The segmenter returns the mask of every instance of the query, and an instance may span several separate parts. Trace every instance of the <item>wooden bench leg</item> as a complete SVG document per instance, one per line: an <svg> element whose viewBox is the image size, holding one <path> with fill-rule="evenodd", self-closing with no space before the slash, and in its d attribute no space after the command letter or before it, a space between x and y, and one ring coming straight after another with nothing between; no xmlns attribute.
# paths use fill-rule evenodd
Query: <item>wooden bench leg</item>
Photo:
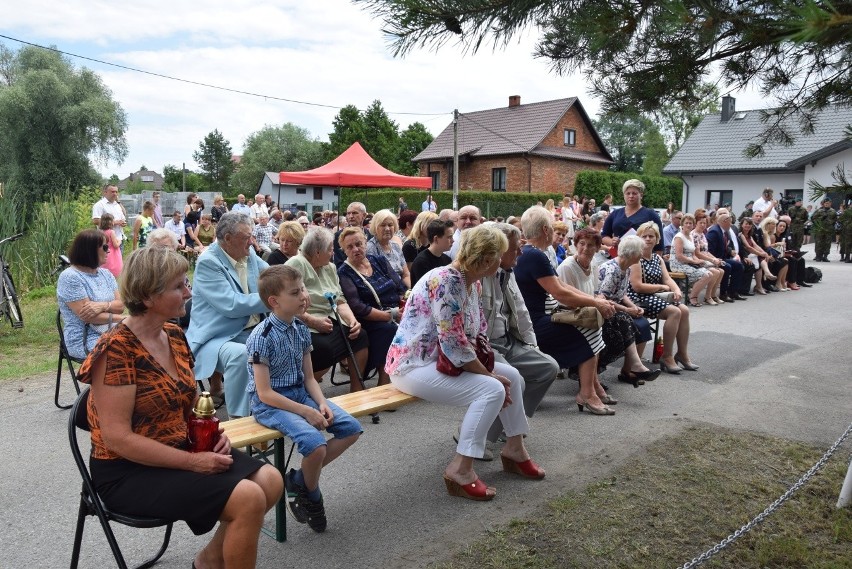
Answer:
<svg viewBox="0 0 852 569"><path fill-rule="evenodd" d="M248 447L247 450L251 456L257 452L264 461L276 467L280 472L282 479L286 477L287 470L295 448L295 444L291 445L290 452L287 454L287 438L281 438L273 441L273 446L272 450L273 458L271 464L267 457L269 453L259 452L252 446ZM274 506L275 516L275 529L271 530L265 527L260 528L262 532L280 542L285 542L287 539L287 513L286 500L288 499L286 489L281 498Z"/></svg>

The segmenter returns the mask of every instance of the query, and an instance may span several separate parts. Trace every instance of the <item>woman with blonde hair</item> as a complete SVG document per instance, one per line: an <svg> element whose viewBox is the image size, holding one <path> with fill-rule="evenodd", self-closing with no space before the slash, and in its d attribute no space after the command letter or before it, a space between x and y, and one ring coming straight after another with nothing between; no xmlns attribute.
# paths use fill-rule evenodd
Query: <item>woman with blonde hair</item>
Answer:
<svg viewBox="0 0 852 569"><path fill-rule="evenodd" d="M396 335L387 354L386 369L393 384L402 391L429 401L468 407L460 428L455 456L443 472L449 495L482 501L494 499L497 490L482 482L473 469L473 460L484 456L488 431L499 414L507 439L501 453L503 470L534 480L545 478L545 471L531 459L524 445L524 437L529 430L522 399L523 379L514 367L491 359L492 368L488 367L487 321L480 298L482 277L494 276L509 242L501 230L490 225L480 225L464 232L456 259L449 265L430 270L415 285L409 298ZM458 377L438 369L460 371ZM484 346L479 340L485 336Z"/></svg>
<svg viewBox="0 0 852 569"><path fill-rule="evenodd" d="M643 240L644 246L639 262L631 267L629 296L634 303L643 308L645 316L665 320L663 332L663 353L660 363L661 371L672 374L679 374L683 369L694 371L699 368L692 363L688 353L688 343L690 330L689 309L681 303L682 295L679 287L671 278L661 256L653 251L660 241L660 233L656 222L650 221L641 225L637 231L637 236ZM657 293L671 293L670 298L664 299ZM673 351L677 340L677 352Z"/></svg>
<svg viewBox="0 0 852 569"><path fill-rule="evenodd" d="M662 223L659 216L655 210L642 205L642 201L645 191L645 184L637 179L630 179L623 184L622 191L625 203L624 207L612 211L606 220L601 232L603 244L609 247L617 246L619 239L631 229L637 230L643 224L651 220L658 226L658 233L662 234ZM657 244L657 250L662 250L662 246Z"/></svg>
<svg viewBox="0 0 852 569"><path fill-rule="evenodd" d="M399 228L397 216L386 208L375 213L370 222L370 231L373 236L367 243L366 255L383 256L406 286L410 288L410 281L409 268L403 255L402 247L394 238Z"/></svg>
<svg viewBox="0 0 852 569"><path fill-rule="evenodd" d="M87 410L92 442L90 470L97 491L109 509L136 516L185 521L195 535L203 535L219 525L209 542L194 556L192 567L255 567L259 534L266 514L281 498L284 481L277 469L230 447L228 436L221 432L213 448L205 452L191 453L187 447L187 420L198 397L193 369L193 357L181 328L169 321L185 315L185 302L192 296L187 285L188 262L176 252L163 247L147 247L134 251L127 259L120 293L131 315L101 337L79 371L79 382L90 384Z"/></svg>
<svg viewBox="0 0 852 569"><path fill-rule="evenodd" d="M416 218L408 238L403 244L402 249L405 261L409 270L418 253L429 246L427 231L427 227L430 222L438 218L438 214L432 211L422 211Z"/></svg>
<svg viewBox="0 0 852 569"><path fill-rule="evenodd" d="M297 255L300 247L305 235L305 230L299 222L295 221L286 221L280 225L275 238L279 245L279 249L272 252L267 260L268 265L285 264L288 259Z"/></svg>

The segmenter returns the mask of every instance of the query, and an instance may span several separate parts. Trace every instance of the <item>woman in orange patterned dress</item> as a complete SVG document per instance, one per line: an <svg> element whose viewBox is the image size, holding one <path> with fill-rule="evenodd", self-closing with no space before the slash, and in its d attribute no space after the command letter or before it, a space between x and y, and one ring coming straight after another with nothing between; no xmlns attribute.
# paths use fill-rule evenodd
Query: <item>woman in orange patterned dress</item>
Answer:
<svg viewBox="0 0 852 569"><path fill-rule="evenodd" d="M212 452L191 453L186 450L187 420L197 396L193 371L193 358L181 329L167 320L184 315L184 303L191 295L186 283L187 261L174 251L156 246L135 250L127 260L120 291L130 316L102 337L81 367L79 380L91 384L88 412L92 439L91 472L97 489L109 508L130 514L185 521L196 536L210 531L218 520L219 526L210 543L195 556L192 566L198 569L210 567L255 567L257 542L264 515L282 495L283 483L278 470L231 449L229 440L223 433Z"/></svg>

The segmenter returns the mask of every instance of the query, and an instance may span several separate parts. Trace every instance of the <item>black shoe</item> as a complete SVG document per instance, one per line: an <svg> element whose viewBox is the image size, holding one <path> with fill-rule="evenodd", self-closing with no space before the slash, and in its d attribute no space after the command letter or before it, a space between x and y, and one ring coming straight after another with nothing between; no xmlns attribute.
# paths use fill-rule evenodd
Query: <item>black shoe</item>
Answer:
<svg viewBox="0 0 852 569"><path fill-rule="evenodd" d="M747 300L747 298L739 294L736 294L734 298L739 301L743 301Z"/></svg>
<svg viewBox="0 0 852 569"><path fill-rule="evenodd" d="M771 285L771 284L764 287L765 289L766 290L770 292L779 292L779 290L775 285Z"/></svg>
<svg viewBox="0 0 852 569"><path fill-rule="evenodd" d="M826 257L828 256L824 256L822 260L824 262L828 263L831 261Z"/></svg>
<svg viewBox="0 0 852 569"><path fill-rule="evenodd" d="M739 295L748 297L749 296L754 296L756 295L752 292L748 291L742 291L738 293Z"/></svg>
<svg viewBox="0 0 852 569"><path fill-rule="evenodd" d="M284 478L286 497L286 507L295 520L300 523L308 523L308 514L303 507L303 503L307 498L307 488L297 483L293 478L295 474L295 469L291 469Z"/></svg>
<svg viewBox="0 0 852 569"><path fill-rule="evenodd" d="M802 287L809 288L813 287L813 285L803 281L801 282L797 282L798 286Z"/></svg>
<svg viewBox="0 0 852 569"><path fill-rule="evenodd" d="M723 295L719 298L725 302L727 303L731 303L735 302L735 300L734 296L728 295Z"/></svg>
<svg viewBox="0 0 852 569"><path fill-rule="evenodd" d="M327 526L327 520L324 506L324 502L322 498L317 502L313 502L305 496L305 500L302 501L302 505L307 514L307 525L315 532L320 533L324 532Z"/></svg>

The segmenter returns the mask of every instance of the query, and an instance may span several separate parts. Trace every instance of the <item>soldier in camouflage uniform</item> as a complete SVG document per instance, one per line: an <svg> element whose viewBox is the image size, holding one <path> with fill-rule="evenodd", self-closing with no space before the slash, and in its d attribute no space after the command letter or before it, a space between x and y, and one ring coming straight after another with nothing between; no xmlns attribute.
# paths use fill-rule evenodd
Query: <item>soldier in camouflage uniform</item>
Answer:
<svg viewBox="0 0 852 569"><path fill-rule="evenodd" d="M790 218L790 231L792 239L793 249L800 250L803 243L805 225L809 218L807 210L802 205L802 198L797 198L794 205L788 209L787 214Z"/></svg>
<svg viewBox="0 0 852 569"><path fill-rule="evenodd" d="M848 204L844 211L838 218L838 220L841 224L841 239L840 243L841 261L845 261L847 263L852 263L852 208Z"/></svg>
<svg viewBox="0 0 852 569"><path fill-rule="evenodd" d="M753 211L752 206L753 208L754 201L749 201L746 205L744 211L740 215L738 219L738 223L741 224L744 218L750 217L753 215Z"/></svg>
<svg viewBox="0 0 852 569"><path fill-rule="evenodd" d="M813 213L811 220L813 224L812 233L814 237L815 249L815 260L820 261L829 262L827 257L830 252L830 247L835 234L835 223L837 220L837 213L831 206L831 199L826 197L822 202L822 207Z"/></svg>

